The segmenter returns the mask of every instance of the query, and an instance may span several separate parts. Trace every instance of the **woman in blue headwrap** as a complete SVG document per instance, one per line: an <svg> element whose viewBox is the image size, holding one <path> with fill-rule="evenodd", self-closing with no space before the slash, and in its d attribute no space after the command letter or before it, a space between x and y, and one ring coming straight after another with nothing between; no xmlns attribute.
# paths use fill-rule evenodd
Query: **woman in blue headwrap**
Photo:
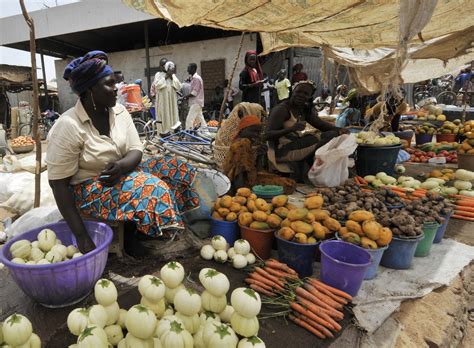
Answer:
<svg viewBox="0 0 474 348"><path fill-rule="evenodd" d="M188 209L198 207L198 197L191 187L195 172L193 168L171 157L150 159L142 162L142 145L130 115L122 105L116 104L117 92L112 68L107 63L107 55L100 51L94 51L72 61L66 68L63 77L69 82L72 89L80 97L74 107L66 111L54 125L48 136L48 149L46 159L48 167L48 177L59 209L75 236L79 249L84 253L94 249L94 245L79 214L107 220L121 220L135 223L138 231L153 237L162 235L162 230L182 225L180 213Z"/></svg>

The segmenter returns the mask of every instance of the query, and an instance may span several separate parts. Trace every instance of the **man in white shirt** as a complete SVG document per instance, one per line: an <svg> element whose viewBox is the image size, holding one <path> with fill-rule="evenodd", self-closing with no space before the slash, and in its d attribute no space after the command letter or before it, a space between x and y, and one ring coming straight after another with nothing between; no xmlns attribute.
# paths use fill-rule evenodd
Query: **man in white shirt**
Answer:
<svg viewBox="0 0 474 348"><path fill-rule="evenodd" d="M202 113L202 109L204 105L204 92L203 81L201 77L197 73L197 63L189 63L187 70L191 77L190 86L191 84L191 90L189 95L187 96L189 101L189 112L186 118L186 122L185 129L192 129L197 127L202 128L207 128L207 125Z"/></svg>

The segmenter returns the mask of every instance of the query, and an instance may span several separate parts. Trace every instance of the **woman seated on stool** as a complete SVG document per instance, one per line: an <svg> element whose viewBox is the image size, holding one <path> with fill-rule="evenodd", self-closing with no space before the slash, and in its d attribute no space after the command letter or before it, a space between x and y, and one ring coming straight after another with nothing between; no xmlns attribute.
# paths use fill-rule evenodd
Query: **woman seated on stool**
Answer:
<svg viewBox="0 0 474 348"><path fill-rule="evenodd" d="M261 140L262 136L262 124L259 117L251 115L242 118L238 127L238 133L230 147L223 168L224 173L231 181L234 192L239 188L244 187L252 188L255 185L279 185L283 187L286 193L292 193L296 185L293 180L275 175L264 170L267 148Z"/></svg>
<svg viewBox="0 0 474 348"><path fill-rule="evenodd" d="M297 181L301 181L305 178L303 167L306 161L311 167L316 149L322 146L335 137L347 132L346 130L336 127L331 124L320 119L312 105L313 99L313 95L316 89L314 83L310 81L301 81L294 85L289 99L284 101L273 108L270 113L266 131L266 138L269 142L269 146L274 150L276 161L280 163L287 163L294 173L300 173L297 177ZM302 132L306 127L306 122L322 132L319 136L313 133L302 134Z"/></svg>
<svg viewBox="0 0 474 348"><path fill-rule="evenodd" d="M80 96L75 106L64 113L55 124L49 134L46 160L48 167L48 176L58 208L74 234L80 251L85 253L90 251L96 247L88 234L79 213L98 219L127 221L135 223L138 231L149 236L158 237L168 228L182 226L180 214L185 211L198 206L199 200L192 186L195 170L190 166L171 157L150 159L142 162L142 145L130 115L122 105L116 104L117 92L112 68L107 65L107 55L100 51L92 51L82 57L74 59L66 68L63 77L69 82L74 92Z"/></svg>

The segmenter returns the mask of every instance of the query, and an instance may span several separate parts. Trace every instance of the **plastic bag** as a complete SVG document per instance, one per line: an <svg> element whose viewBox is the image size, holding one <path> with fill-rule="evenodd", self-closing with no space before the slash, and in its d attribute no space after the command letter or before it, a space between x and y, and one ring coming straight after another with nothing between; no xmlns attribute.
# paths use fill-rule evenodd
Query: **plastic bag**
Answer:
<svg viewBox="0 0 474 348"><path fill-rule="evenodd" d="M356 138L354 134L344 134L333 139L323 146L316 150L314 163L308 174L308 178L314 185L332 187L340 185L347 180L349 175L348 168L354 166L354 160L348 157L354 152L357 147Z"/></svg>
<svg viewBox="0 0 474 348"><path fill-rule="evenodd" d="M57 222L63 219L63 218L57 207L53 206L47 207L41 207L35 208L27 212L19 218L7 228L5 232L7 233L9 239L31 230L38 227L44 226L44 225Z"/></svg>

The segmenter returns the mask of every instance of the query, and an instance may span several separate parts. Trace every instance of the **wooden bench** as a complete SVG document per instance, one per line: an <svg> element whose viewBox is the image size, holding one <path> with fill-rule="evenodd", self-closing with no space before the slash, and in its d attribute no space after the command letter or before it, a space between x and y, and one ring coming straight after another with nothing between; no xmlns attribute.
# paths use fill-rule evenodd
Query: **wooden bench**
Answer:
<svg viewBox="0 0 474 348"><path fill-rule="evenodd" d="M87 215L81 214L81 217L86 220L105 223L112 228L113 232L113 239L109 248L109 253L116 254L121 259L125 254L124 248L124 227L125 221L118 221L99 219L94 218Z"/></svg>

